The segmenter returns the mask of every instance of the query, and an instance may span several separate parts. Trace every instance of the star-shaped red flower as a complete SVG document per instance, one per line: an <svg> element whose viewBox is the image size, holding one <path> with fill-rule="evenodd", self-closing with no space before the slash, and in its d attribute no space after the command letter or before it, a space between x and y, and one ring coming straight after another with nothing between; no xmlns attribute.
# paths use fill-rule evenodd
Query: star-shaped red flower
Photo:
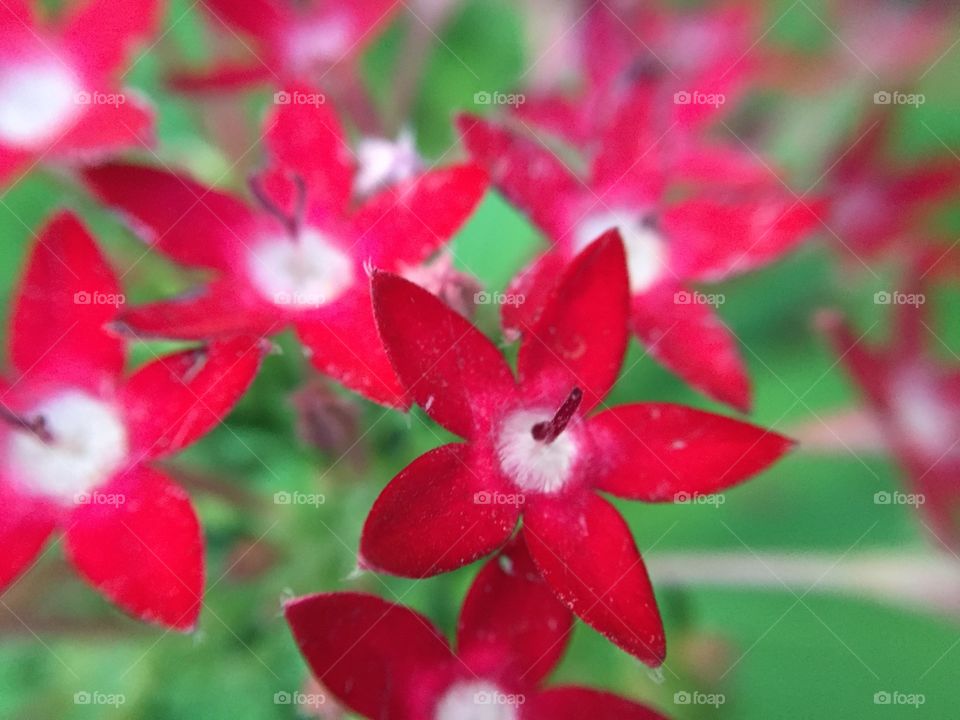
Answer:
<svg viewBox="0 0 960 720"><path fill-rule="evenodd" d="M508 330L525 333L534 323L558 275L573 256L607 229L617 227L626 245L632 303L630 325L652 356L700 390L743 411L750 407L750 384L733 336L716 313L715 306L723 298L693 291L693 283L720 281L768 264L795 248L817 221L814 210L788 193L764 170L768 181L759 184L753 170L729 181L730 191L717 187L692 193L676 180L685 173L657 152L658 137L637 105L621 114L605 136L588 172L580 177L541 141L485 120L464 116L459 122L464 140L474 158L489 171L492 183L543 232L552 246L514 279L509 293L526 298L524 303L503 306L503 321ZM690 169L716 177L716 168Z"/></svg>
<svg viewBox="0 0 960 720"><path fill-rule="evenodd" d="M377 323L388 353L407 392L432 419L467 442L443 445L419 457L388 484L374 505L364 527L360 551L362 567L403 576L424 577L456 569L496 550L509 538L522 515L526 545L547 582L575 614L648 664L661 664L665 649L660 615L644 567L625 520L598 492L650 502L673 501L680 494L713 493L735 484L767 467L789 448L790 442L777 434L728 418L668 403L624 405L592 413L616 380L627 342L628 282L623 244L612 231L583 251L567 268L520 347L517 380L496 346L474 327L427 292L394 274L376 273L372 280Z"/></svg>
<svg viewBox="0 0 960 720"><path fill-rule="evenodd" d="M664 716L647 707L606 692L575 686L543 687L544 679L561 659L568 641L573 619L542 578L520 540L484 566L470 588L460 613L455 650L430 620L402 605L389 603L375 596L357 593L320 594L291 600L284 609L295 640L315 676L343 703L365 718L405 720L578 720L663 720Z"/></svg>
<svg viewBox="0 0 960 720"><path fill-rule="evenodd" d="M43 22L35 14L35 4L26 0L9 0L0 4L0 186L10 181L16 172L27 170L39 162L62 163L85 160L150 140L153 115L141 99L118 85L118 76L134 45L153 34L159 14L158 0L93 0L73 6L57 23Z"/></svg>
<svg viewBox="0 0 960 720"><path fill-rule="evenodd" d="M198 619L203 589L203 544L198 520L186 493L151 463L189 445L217 425L248 387L260 364L264 349L257 339L236 338L157 359L128 376L123 375L126 352L122 340L106 331L124 300L115 277L88 233L74 216L65 212L51 221L34 245L13 311L9 350L14 373L0 382L0 543L0 588L5 588L35 560L52 533L59 528L64 532L67 557L83 577L118 606L138 618L189 631Z"/></svg>
<svg viewBox="0 0 960 720"><path fill-rule="evenodd" d="M238 197L199 184L181 175L146 167L112 164L90 169L84 175L90 187L104 202L120 211L149 244L183 265L214 270L214 280L185 297L132 308L122 318L136 333L179 338L203 338L235 333L269 334L293 324L316 368L375 402L404 406L403 393L376 334L366 269L371 266L401 273L411 272L452 237L480 201L486 187L485 173L473 165L460 165L426 171L356 202L354 195L355 164L337 116L325 103L307 104L305 98L320 96L304 88L289 90L290 104L279 105L267 122L266 141L270 157L270 167L252 184L261 207L252 206Z"/></svg>

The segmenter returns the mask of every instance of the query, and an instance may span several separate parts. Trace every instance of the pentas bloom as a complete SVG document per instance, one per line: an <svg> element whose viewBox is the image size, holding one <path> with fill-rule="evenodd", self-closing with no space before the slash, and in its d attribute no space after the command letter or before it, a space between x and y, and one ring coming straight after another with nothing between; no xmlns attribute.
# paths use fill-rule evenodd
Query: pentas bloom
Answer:
<svg viewBox="0 0 960 720"><path fill-rule="evenodd" d="M258 369L264 349L256 339L232 339L156 359L128 377L123 374L126 353L123 341L106 330L123 300L117 281L92 239L75 217L65 212L51 221L33 248L13 310L9 349L14 373L0 383L0 544L0 589L5 588L36 559L47 540L58 527L64 533L67 556L79 574L118 606L138 618L186 631L197 621L203 589L203 544L198 520L186 493L151 463L187 447L217 424L245 391Z"/></svg>
<svg viewBox="0 0 960 720"><path fill-rule="evenodd" d="M241 36L241 58L220 60L209 70L198 73L181 73L173 78L174 86L186 91L209 90L232 90L263 82L280 85L295 81L317 80L340 64L345 69L352 68L353 61L376 36L401 4L388 0L355 0L351 2L332 0L308 0L302 3L291 0L208 0L201 5L209 16L212 29L233 38Z"/></svg>
<svg viewBox="0 0 960 720"><path fill-rule="evenodd" d="M574 720L663 720L664 716L640 704L601 691L575 686L543 687L544 679L561 659L569 639L572 617L541 577L522 541L514 542L479 572L465 599L458 622L455 649L428 619L405 607L371 595L356 593L319 594L292 600L285 605L285 614L295 639L315 676L343 703L365 718L405 720Z"/></svg>
<svg viewBox="0 0 960 720"><path fill-rule="evenodd" d="M514 279L509 292L526 297L526 303L503 307L503 322L510 331L525 333L534 323L561 269L603 231L617 227L626 245L631 299L630 326L655 358L706 394L744 411L750 406L750 384L733 336L716 314L715 299L693 290L693 283L717 282L769 264L795 248L817 221L813 208L791 196L765 171L766 181L760 184L752 169L738 177L727 175L731 190L720 190L721 167L700 166L690 173L714 177L716 187L690 192L689 183L678 183L678 172L656 152L657 136L639 111L621 114L584 176L575 173L539 140L471 116L458 120L464 140L473 157L488 170L493 184L543 232L552 246Z"/></svg>
<svg viewBox="0 0 960 720"><path fill-rule="evenodd" d="M612 231L583 251L567 268L520 347L517 379L497 348L473 326L425 290L396 275L376 272L372 280L377 323L388 353L407 392L432 419L467 442L446 444L419 457L390 482L376 501L363 529L359 559L362 568L410 577L425 577L459 568L503 546L522 517L524 541L550 588L581 618L646 663L657 666L664 659L665 645L661 620L644 566L625 520L599 492L650 502L673 501L679 493L711 493L735 484L766 467L786 451L791 442L776 434L735 420L668 403L626 405L591 413L615 382L627 344L628 282L623 243Z"/></svg>
<svg viewBox="0 0 960 720"><path fill-rule="evenodd" d="M251 183L258 206L171 172L124 164L111 164L87 170L86 182L103 201L120 211L149 244L183 265L212 269L216 276L200 290L176 299L129 309L122 320L139 334L180 338L216 337L240 332L265 335L293 325L317 369L373 401L403 406L403 393L381 345L374 322L366 267L410 273L452 237L473 210L487 188L485 174L471 164L426 171L357 202L354 197L356 168L337 117L327 105L280 104L268 121L265 139L271 161L266 171Z"/></svg>
<svg viewBox="0 0 960 720"><path fill-rule="evenodd" d="M39 162L73 162L140 144L151 138L153 116L146 105L129 92L121 89L117 81L134 45L150 36L157 24L159 4L158 0L92 0L82 3L71 3L71 9L55 24L42 22L35 16L33 3L22 0L5 0L0 6L0 185L7 183L18 170L25 170Z"/></svg>

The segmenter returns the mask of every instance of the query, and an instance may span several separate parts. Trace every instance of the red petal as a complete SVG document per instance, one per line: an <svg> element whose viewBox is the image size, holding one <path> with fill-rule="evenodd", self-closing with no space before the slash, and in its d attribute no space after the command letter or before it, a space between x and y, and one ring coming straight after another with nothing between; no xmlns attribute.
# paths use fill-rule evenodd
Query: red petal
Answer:
<svg viewBox="0 0 960 720"><path fill-rule="evenodd" d="M289 15L283 11L283 5L273 0L246 0L240 3L233 0L206 0L201 6L214 17L215 26L228 25L256 37L265 38L282 30L289 19Z"/></svg>
<svg viewBox="0 0 960 720"><path fill-rule="evenodd" d="M569 261L566 253L550 250L541 255L514 277L508 288L507 293L517 298L518 302L506 303L501 306L502 321L505 329L521 335L524 328L534 326L543 308L555 287Z"/></svg>
<svg viewBox="0 0 960 720"><path fill-rule="evenodd" d="M460 165L426 172L418 177L378 193L359 210L356 222L358 232L362 234L358 249L360 257L367 259L377 268L400 272L407 266L418 265L452 238L472 213L484 195L487 185L486 174L476 165Z"/></svg>
<svg viewBox="0 0 960 720"><path fill-rule="evenodd" d="M184 93L228 92L245 89L250 86L269 81L275 77L271 70L259 61L253 64L224 61L209 69L201 72L182 71L172 74L167 82L171 89Z"/></svg>
<svg viewBox="0 0 960 720"><path fill-rule="evenodd" d="M548 675L558 662L566 649L573 622L572 616L540 574L530 557L521 534L506 548L482 568L471 586L463 605L458 625L457 648L461 658L482 653L497 658L500 672L522 683L532 686Z"/></svg>
<svg viewBox="0 0 960 720"><path fill-rule="evenodd" d="M566 498L563 503L539 500L529 505L524 515L524 531L531 554L544 576L560 597L579 617L620 647L650 666L662 665L666 650L662 624L654 595L643 563L626 523L614 507L598 496L588 492L579 503Z"/></svg>
<svg viewBox="0 0 960 720"><path fill-rule="evenodd" d="M101 490L107 500L112 495L117 503L94 503L78 506L71 517L66 534L68 556L81 575L117 605L139 619L164 625L176 630L187 631L194 629L200 611L203 588L203 545L199 523L187 494L162 474L145 466L133 468Z"/></svg>
<svg viewBox="0 0 960 720"><path fill-rule="evenodd" d="M74 126L56 142L50 152L71 159L79 158L82 162L90 162L119 149L133 148L140 149L152 147L154 143L153 129L154 123L154 113L150 104L128 91L112 91L118 98L123 97L122 104L97 103L86 106L86 110Z"/></svg>
<svg viewBox="0 0 960 720"><path fill-rule="evenodd" d="M0 485L0 545L4 549L0 557L0 593L23 572L28 569L39 553L57 524L57 515L54 509L32 498L27 497L13 487L8 479L2 479Z"/></svg>
<svg viewBox="0 0 960 720"><path fill-rule="evenodd" d="M498 349L468 321L426 290L398 276L387 273L376 273L371 281L377 325L388 355L407 392L435 421L458 435L468 438L487 424L489 418L514 390L512 373Z"/></svg>
<svg viewBox="0 0 960 720"><path fill-rule="evenodd" d="M782 456L792 445L790 440L774 432L740 421L678 405L651 403L613 407L589 419L588 426L601 454L609 463L609 470L599 473L595 481L597 488L618 496L647 501L675 501L678 495L710 494L734 485L761 471Z"/></svg>
<svg viewBox="0 0 960 720"><path fill-rule="evenodd" d="M253 213L239 200L176 174L143 166L119 164L108 164L86 170L83 177L100 199L125 217L144 241L182 263L224 269L229 269L242 249L241 240L255 221Z"/></svg>
<svg viewBox="0 0 960 720"><path fill-rule="evenodd" d="M450 444L434 449L416 459L390 482L377 499L364 525L360 552L362 565L371 569L405 577L428 577L460 568L492 552L505 543L516 525L519 515L519 505L486 502L494 491L510 491L502 487L497 472L472 455L468 445Z"/></svg>
<svg viewBox="0 0 960 720"><path fill-rule="evenodd" d="M298 334L309 352L310 362L322 372L352 390L377 403L406 409L408 405L403 389L391 364L376 329L369 291L364 286L345 295L335 304L315 314L307 315L295 321Z"/></svg>
<svg viewBox="0 0 960 720"><path fill-rule="evenodd" d="M302 597L286 603L284 612L296 643L314 675L342 702L358 713L369 718L395 718L399 720L419 720L427 714L415 716L407 698L416 694L416 685L424 674L455 661L446 640L427 618L403 606L392 604L374 596L355 593L338 593ZM421 698L422 710L430 707L432 698Z"/></svg>
<svg viewBox="0 0 960 720"><path fill-rule="evenodd" d="M16 177L19 171L26 173L33 169L30 165L30 155L18 150L0 145L0 189L4 188L8 183L15 184L21 177Z"/></svg>
<svg viewBox="0 0 960 720"><path fill-rule="evenodd" d="M122 390L122 401L126 410L127 425L131 434L131 455L136 459L152 458L176 452L191 444L222 421L245 392L255 377L266 349L266 343L256 338L242 337L213 343L205 348L190 350L157 359L143 367L131 376Z"/></svg>
<svg viewBox="0 0 960 720"><path fill-rule="evenodd" d="M631 320L634 330L651 355L698 390L743 412L748 412L750 405L750 384L733 336L711 306L697 301L704 296L676 287L662 286L643 294L634 296Z"/></svg>
<svg viewBox="0 0 960 720"><path fill-rule="evenodd" d="M93 238L73 214L65 212L57 215L43 229L31 252L15 303L11 337L11 358L14 366L22 372L37 371L39 365L52 369L64 382L78 382L96 387L105 376L111 380L122 372L125 356L123 342L103 327L117 316L119 304L124 301L112 270L98 248Z"/></svg>
<svg viewBox="0 0 960 720"><path fill-rule="evenodd" d="M626 349L628 337L629 285L624 247L617 230L606 233L573 260L554 289L534 328L524 328L524 338L519 352L518 367L521 385L526 395L545 399L548 405L559 405L576 386L585 392L580 411L585 414L605 396L616 380Z"/></svg>
<svg viewBox="0 0 960 720"><path fill-rule="evenodd" d="M64 36L65 43L84 64L93 77L102 77L117 69L125 62L134 46L149 37L157 28L160 17L161 3L157 0L88 0L67 18Z"/></svg>
<svg viewBox="0 0 960 720"><path fill-rule="evenodd" d="M568 686L552 688L529 697L523 708L523 720L583 720L588 717L592 720L667 720L666 716L638 703L630 701L607 692L579 687Z"/></svg>

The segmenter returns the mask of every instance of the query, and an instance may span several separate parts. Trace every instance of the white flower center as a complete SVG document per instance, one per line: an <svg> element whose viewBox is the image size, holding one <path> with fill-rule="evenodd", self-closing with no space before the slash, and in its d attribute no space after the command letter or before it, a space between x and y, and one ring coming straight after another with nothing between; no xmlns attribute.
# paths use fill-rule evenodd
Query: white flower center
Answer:
<svg viewBox="0 0 960 720"><path fill-rule="evenodd" d="M287 51L290 62L298 70L308 72L316 69L318 65L323 65L339 61L350 49L351 26L348 18L341 14L331 18L318 20L307 20L293 27L288 35Z"/></svg>
<svg viewBox="0 0 960 720"><path fill-rule="evenodd" d="M305 229L298 238L280 237L272 239L257 246L249 255L248 262L253 281L264 297L275 304L297 308L314 308L333 302L345 292L354 282L354 265L350 257L333 245L326 236L315 230Z"/></svg>
<svg viewBox="0 0 960 720"><path fill-rule="evenodd" d="M30 432L17 430L9 433L8 453L11 477L31 492L44 495L61 504L77 503L77 496L87 493L108 481L127 455L127 432L119 414L109 405L83 392L72 390L51 398L25 414L28 419L42 417L52 440L46 442Z"/></svg>
<svg viewBox="0 0 960 720"><path fill-rule="evenodd" d="M355 193L360 196L365 196L383 187L401 182L413 176L421 167L421 161L417 152L413 136L409 131L403 131L395 141L377 137L364 138L357 144L358 171L354 184Z"/></svg>
<svg viewBox="0 0 960 720"><path fill-rule="evenodd" d="M76 76L66 67L53 58L41 61L13 64L0 68L0 140L6 144L28 149L41 145L66 129L82 109L82 88Z"/></svg>
<svg viewBox="0 0 960 720"><path fill-rule="evenodd" d="M960 447L954 447L959 427L958 419L946 405L942 394L929 378L917 370L909 370L893 382L892 400L894 404L895 418L900 430L913 445L938 458L945 453L960 454Z"/></svg>
<svg viewBox="0 0 960 720"><path fill-rule="evenodd" d="M561 490L569 478L578 450L575 435L570 428L566 429L550 443L536 440L533 436L532 429L535 424L553 419L554 412L546 410L535 411L523 410L511 414L503 423L497 445L497 450L503 472L522 490L550 494Z"/></svg>
<svg viewBox="0 0 960 720"><path fill-rule="evenodd" d="M626 209L606 212L587 217L576 229L574 238L576 252L582 250L605 232L613 228L618 228L625 245L631 290L635 293L644 292L654 285L664 274L667 269L668 249L665 240L655 227L645 222L641 214L635 210Z"/></svg>
<svg viewBox="0 0 960 720"><path fill-rule="evenodd" d="M505 694L497 685L490 682L480 680L468 682L460 682L455 684L446 692L437 705L434 720L517 720L519 716L518 707L524 700L523 696Z"/></svg>

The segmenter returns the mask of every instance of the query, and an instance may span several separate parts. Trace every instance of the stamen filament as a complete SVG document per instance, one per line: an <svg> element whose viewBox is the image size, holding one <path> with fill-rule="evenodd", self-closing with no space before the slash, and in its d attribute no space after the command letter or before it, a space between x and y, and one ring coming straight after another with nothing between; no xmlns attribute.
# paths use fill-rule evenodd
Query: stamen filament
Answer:
<svg viewBox="0 0 960 720"><path fill-rule="evenodd" d="M51 444L55 439L47 427L46 422L42 415L31 419L21 416L4 407L0 407L0 420L16 428L33 434L44 443Z"/></svg>
<svg viewBox="0 0 960 720"><path fill-rule="evenodd" d="M532 435L535 440L548 444L554 441L566 428L582 401L583 393L579 387L575 387L557 411L552 419L535 424L532 429Z"/></svg>

